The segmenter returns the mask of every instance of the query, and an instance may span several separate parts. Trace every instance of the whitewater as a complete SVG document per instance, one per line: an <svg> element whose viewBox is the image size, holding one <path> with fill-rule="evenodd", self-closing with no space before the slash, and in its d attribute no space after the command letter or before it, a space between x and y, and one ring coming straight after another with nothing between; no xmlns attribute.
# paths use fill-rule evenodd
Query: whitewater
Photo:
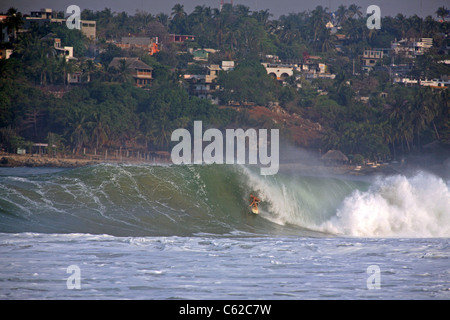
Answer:
<svg viewBox="0 0 450 320"><path fill-rule="evenodd" d="M350 176L306 175L293 172L281 172L273 176L260 176L258 168L233 165L129 165L103 164L73 169L30 168L0 168L0 299L450 299L450 181L424 171L409 174L358 178ZM248 197L251 192L262 199L259 215L250 214ZM80 287L75 289L69 287L71 265L78 267ZM373 265L379 272L378 277L373 277Z"/></svg>

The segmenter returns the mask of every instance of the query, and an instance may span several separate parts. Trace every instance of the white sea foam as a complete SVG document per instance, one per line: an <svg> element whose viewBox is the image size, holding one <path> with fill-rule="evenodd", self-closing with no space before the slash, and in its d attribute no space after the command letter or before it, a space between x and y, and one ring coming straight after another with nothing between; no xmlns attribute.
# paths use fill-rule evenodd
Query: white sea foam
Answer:
<svg viewBox="0 0 450 320"><path fill-rule="evenodd" d="M367 192L356 191L346 198L338 209L336 216L319 226L321 230L339 234L364 237L450 237L450 192L449 185L439 178L431 174L422 172L412 177L408 177L400 175L378 178Z"/></svg>
<svg viewBox="0 0 450 320"><path fill-rule="evenodd" d="M350 182L337 179L306 179L302 177L276 177L268 179L255 174L245 167L243 170L249 179L249 183L263 200L268 204L268 213L262 212L261 217L280 224L293 224L315 230L339 235L363 237L450 237L450 192L449 183L430 173L420 172L413 176L398 175L386 177L377 177L370 184L368 188L360 188Z"/></svg>

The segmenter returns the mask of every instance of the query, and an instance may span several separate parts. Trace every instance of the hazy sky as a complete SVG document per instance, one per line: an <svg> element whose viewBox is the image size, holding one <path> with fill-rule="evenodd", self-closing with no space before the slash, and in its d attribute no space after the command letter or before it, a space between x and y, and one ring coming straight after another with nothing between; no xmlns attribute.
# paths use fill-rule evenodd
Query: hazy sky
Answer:
<svg viewBox="0 0 450 320"><path fill-rule="evenodd" d="M321 0L317 1L305 0L234 0L234 4L242 4L248 6L252 11L264 9L269 9L276 19L282 14L285 14L313 9L318 5L326 6L332 11L336 10L339 5L343 4L347 6L353 3L359 5L364 14L369 5L374 4L380 7L382 16L386 15L395 16L398 12L408 16L416 14L422 17L429 15L436 16L435 11L441 6L450 7L450 0L336 0ZM30 11L34 11L43 8L51 8L58 11L65 11L68 6L74 4L79 6L82 10L86 8L91 9L95 11L104 9L106 7L118 12L125 11L133 15L137 9L146 11L155 14L162 12L170 14L172 7L178 3L183 4L187 13L191 13L196 5L204 5L212 7L218 7L220 0L0 0L0 11L6 12L8 8L12 6L18 8L22 13L29 14Z"/></svg>

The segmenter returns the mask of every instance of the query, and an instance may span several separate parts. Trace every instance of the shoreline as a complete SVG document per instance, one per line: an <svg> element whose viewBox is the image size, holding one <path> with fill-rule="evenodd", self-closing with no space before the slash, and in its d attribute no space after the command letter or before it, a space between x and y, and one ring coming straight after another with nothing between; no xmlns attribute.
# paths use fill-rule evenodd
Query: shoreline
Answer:
<svg viewBox="0 0 450 320"><path fill-rule="evenodd" d="M148 160L135 158L115 159L105 159L107 160L68 157L64 158L60 157L51 157L39 155L21 155L5 153L0 153L0 167L42 167L65 168L77 168L92 165L105 163L116 164L154 164L169 163L167 160L163 161Z"/></svg>
<svg viewBox="0 0 450 320"><path fill-rule="evenodd" d="M286 173L298 173L306 175L325 176L350 176L359 177L383 175L393 175L398 174L407 175L421 170L430 172L444 179L450 179L450 161L448 160L441 164L431 164L427 165L412 163L395 163L363 165L348 164L336 165L330 165L295 163L280 163L279 168L279 172ZM164 164L169 165L173 163L167 158L140 159L131 157L123 159L106 159L106 160L69 157L65 158L58 157L54 158L40 155L21 155L5 153L0 153L0 168L31 167L64 168L78 168L91 165L102 164L140 164L157 165Z"/></svg>

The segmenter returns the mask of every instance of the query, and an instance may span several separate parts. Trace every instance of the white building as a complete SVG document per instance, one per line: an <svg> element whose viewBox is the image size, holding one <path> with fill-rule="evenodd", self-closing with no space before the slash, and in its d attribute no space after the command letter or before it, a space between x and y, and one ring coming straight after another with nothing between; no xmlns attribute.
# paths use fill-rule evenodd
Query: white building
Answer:
<svg viewBox="0 0 450 320"><path fill-rule="evenodd" d="M402 39L398 41L391 42L391 48L395 53L399 55L403 55L407 57L413 58L419 55L423 55L426 51L432 47L433 43L432 38L421 38L417 39L412 38L408 39Z"/></svg>
<svg viewBox="0 0 450 320"><path fill-rule="evenodd" d="M235 65L234 61L222 61L222 65L221 67L223 71L230 71L234 70Z"/></svg>
<svg viewBox="0 0 450 320"><path fill-rule="evenodd" d="M25 24L25 28L29 29L33 25L43 25L47 23L54 23L65 24L68 19L57 18L57 13L49 8L44 8L39 11L31 11L30 17L26 17ZM95 40L96 36L96 21L81 20L80 30L87 38L91 40Z"/></svg>
<svg viewBox="0 0 450 320"><path fill-rule="evenodd" d="M59 38L55 38L54 41L54 48L56 49L57 53L64 56L67 63L70 60L76 60L76 59L73 54L73 47L71 46L61 46L61 39Z"/></svg>
<svg viewBox="0 0 450 320"><path fill-rule="evenodd" d="M275 79L283 81L294 74L294 70L298 70L299 69L299 65L288 65L280 64L262 63L262 64L265 68L268 74L269 75Z"/></svg>

